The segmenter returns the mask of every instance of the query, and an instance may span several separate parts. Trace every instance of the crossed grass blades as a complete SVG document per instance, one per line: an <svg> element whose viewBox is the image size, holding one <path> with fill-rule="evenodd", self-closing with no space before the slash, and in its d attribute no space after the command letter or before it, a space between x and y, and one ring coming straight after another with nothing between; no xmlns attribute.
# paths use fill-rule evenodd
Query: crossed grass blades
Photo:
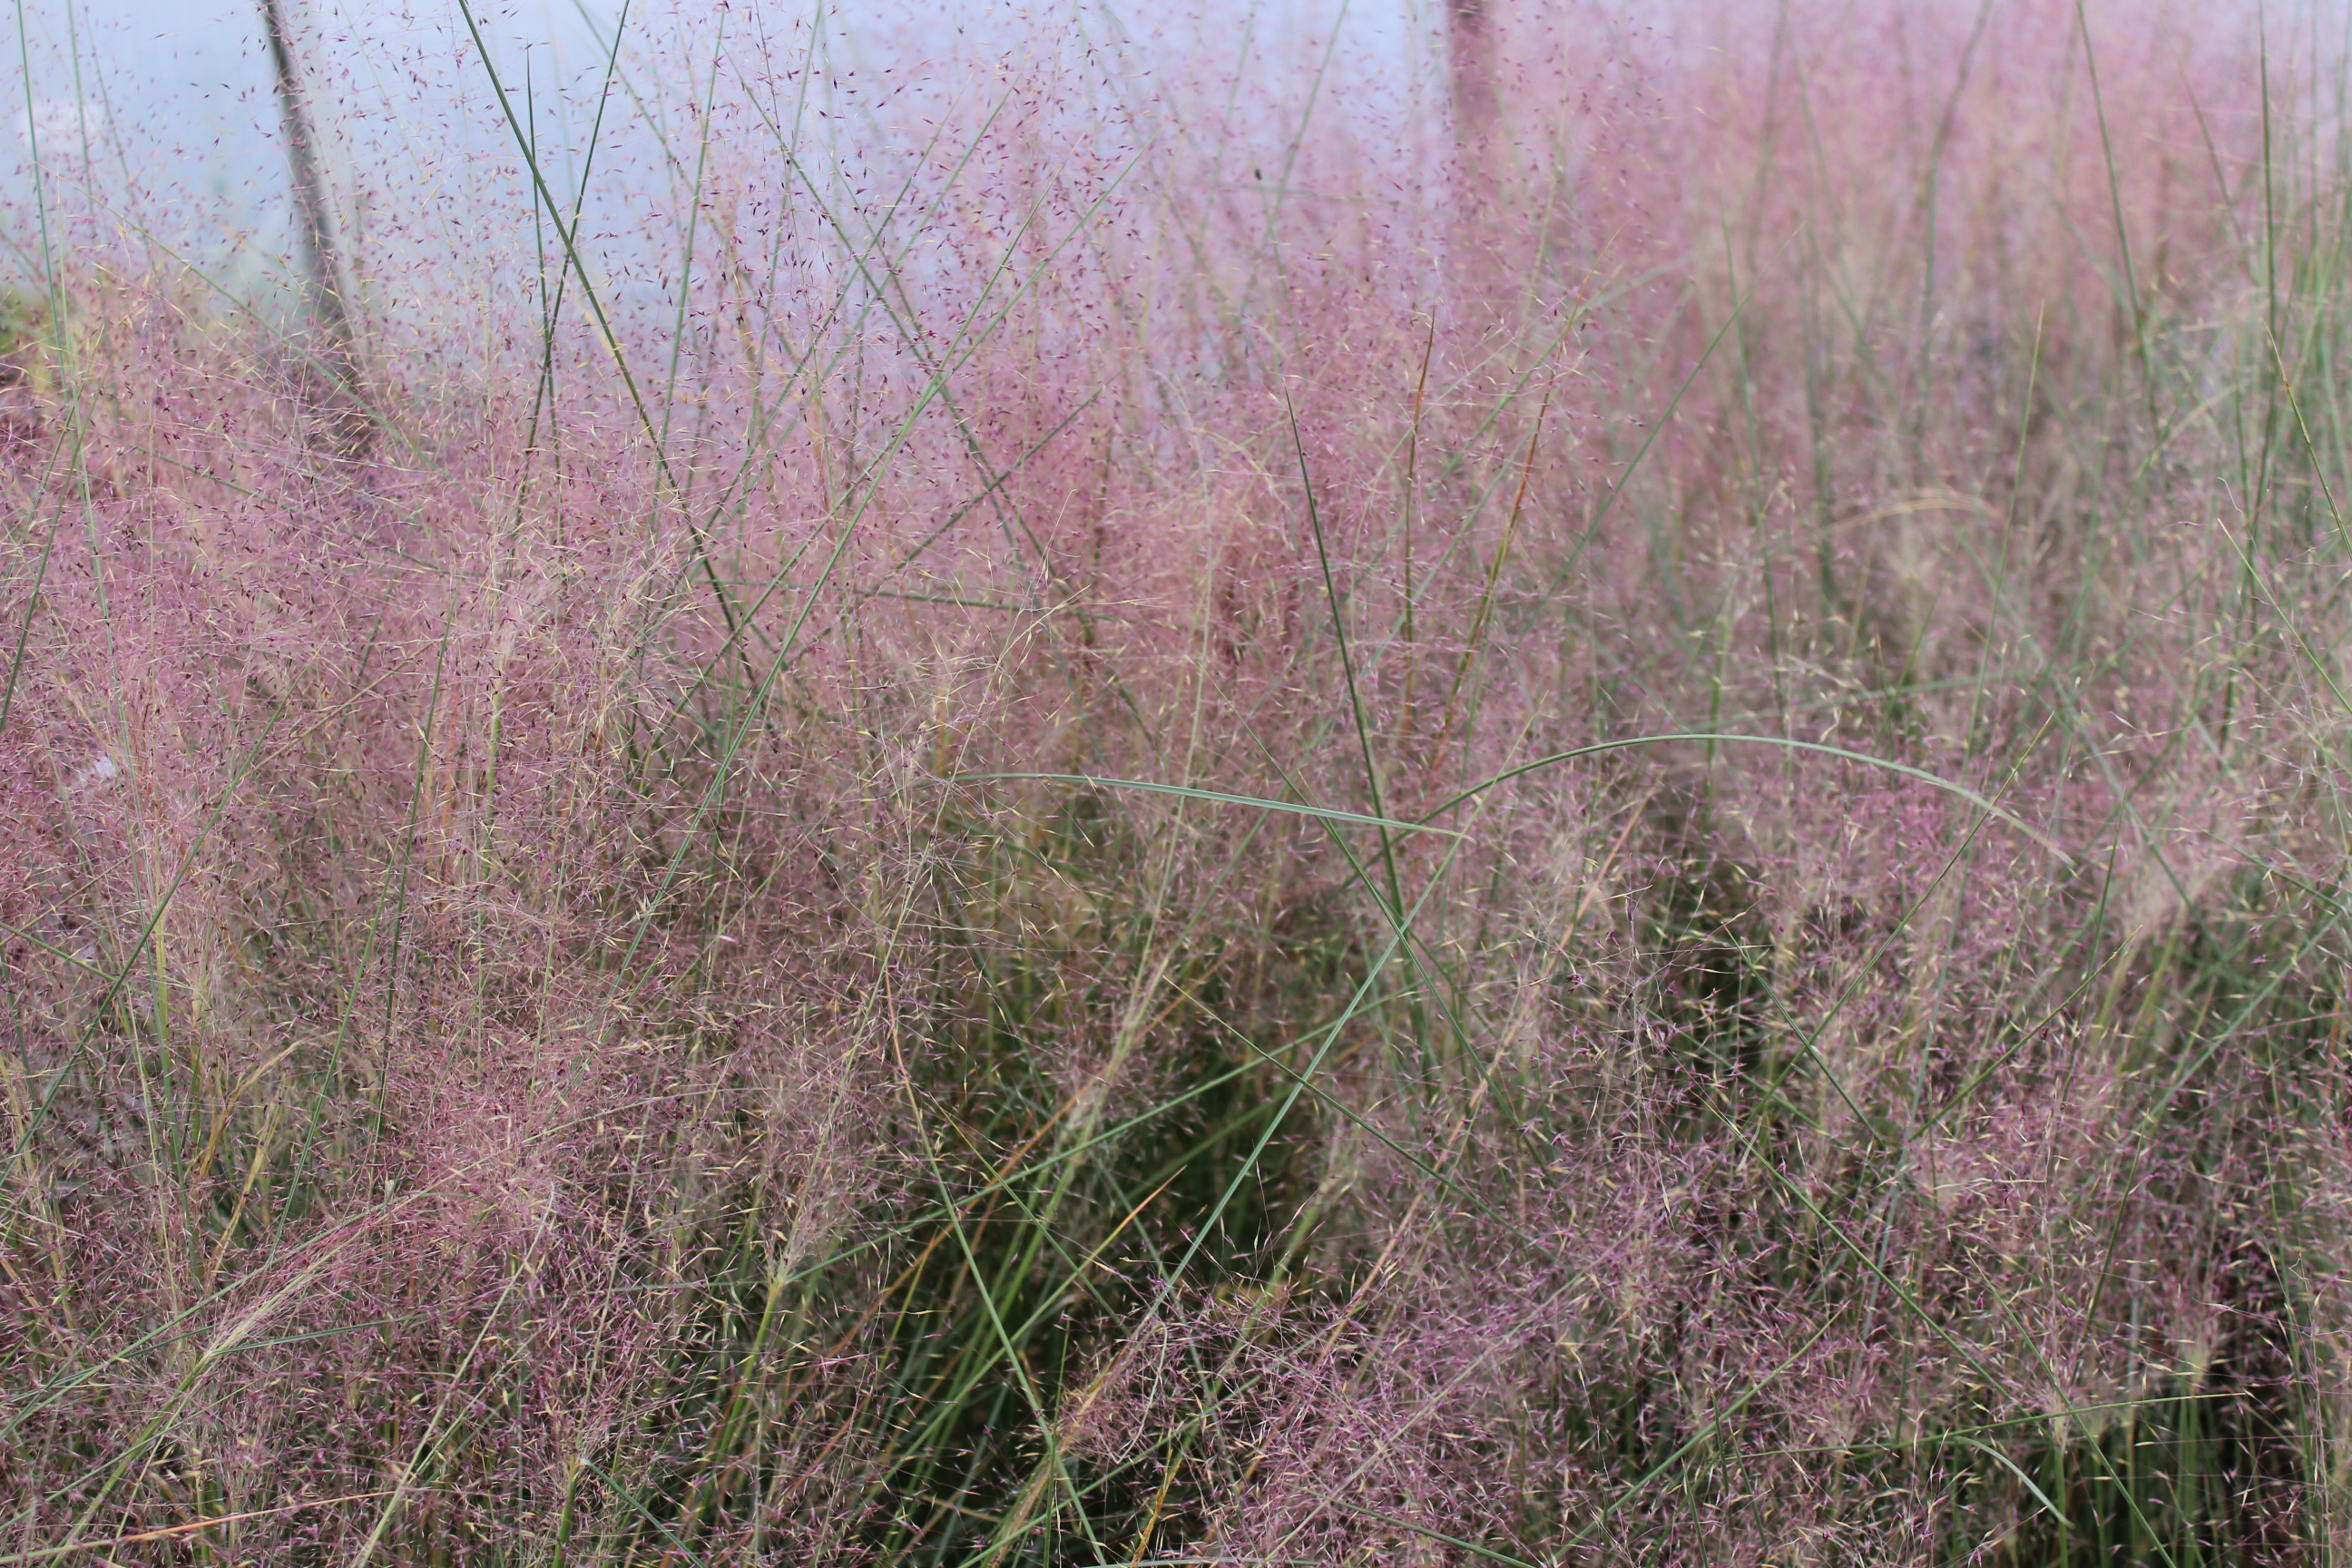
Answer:
<svg viewBox="0 0 2352 1568"><path fill-rule="evenodd" d="M139 145L45 152L6 221L23 268L0 314L5 479L0 1562L241 1563L2306 1563L2346 1550L2345 586L2344 40L2258 12L2000 0L1856 13L1790 1L1638 22L1585 6L1454 8L1406 52L1352 24L1063 12L927 66L879 21L764 8L619 13L565 75L470 8L436 38L279 20L314 105L346 105L341 258L335 332L320 329L321 278L170 230ZM63 47L107 137L107 34L79 13ZM20 8L26 79L52 18Z"/></svg>

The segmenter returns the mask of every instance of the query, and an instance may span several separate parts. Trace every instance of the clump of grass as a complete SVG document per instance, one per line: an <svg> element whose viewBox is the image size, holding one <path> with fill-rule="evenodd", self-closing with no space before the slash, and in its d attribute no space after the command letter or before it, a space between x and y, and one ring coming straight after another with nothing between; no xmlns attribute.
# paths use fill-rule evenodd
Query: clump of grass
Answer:
<svg viewBox="0 0 2352 1568"><path fill-rule="evenodd" d="M301 349L198 272L76 247L110 207L94 162L43 174L28 388L4 454L5 1103L0 1234L0 1560L384 1563L2306 1562L2338 1552L2347 1448L2342 758L2341 43L2058 3L1909 9L1862 28L1808 6L1679 12L1675 32L1488 2L1381 125L1398 60L1338 33L1150 41L1091 10L950 70L825 16L635 16L556 86L469 11L430 68L457 114L383 100L435 196L471 180L462 251L397 173L361 171L378 253L352 258L367 443L321 443ZM356 34L310 69L314 98L401 46Z"/></svg>

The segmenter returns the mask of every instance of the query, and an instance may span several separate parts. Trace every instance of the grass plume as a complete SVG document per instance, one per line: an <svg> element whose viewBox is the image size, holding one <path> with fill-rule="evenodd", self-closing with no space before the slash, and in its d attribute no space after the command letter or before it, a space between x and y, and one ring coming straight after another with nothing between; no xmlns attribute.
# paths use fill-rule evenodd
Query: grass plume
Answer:
<svg viewBox="0 0 2352 1568"><path fill-rule="evenodd" d="M183 240L88 37L76 119L27 94L28 197L0 215L26 272L0 311L0 1563L2310 1563L2352 1548L2352 1086L2346 1081L2347 164L2343 38L2191 1L1679 5L1657 26L1598 5L1484 1L1387 35L1290 15L1144 19L1092 5L941 48L878 16L632 5L555 70L475 6L420 32L331 13L305 34L310 98L347 122L299 150L313 229L338 179L354 220L332 307L367 358L365 440L322 441L303 279Z"/></svg>

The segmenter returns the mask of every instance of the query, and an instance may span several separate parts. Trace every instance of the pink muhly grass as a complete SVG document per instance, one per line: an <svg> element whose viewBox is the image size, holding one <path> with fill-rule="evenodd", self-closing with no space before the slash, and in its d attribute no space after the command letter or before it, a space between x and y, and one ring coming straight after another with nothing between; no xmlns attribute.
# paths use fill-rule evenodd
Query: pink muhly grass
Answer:
<svg viewBox="0 0 2352 1568"><path fill-rule="evenodd" d="M303 34L314 99L350 110L353 350L326 398L300 296L239 303L147 242L137 128L106 121L120 174L47 158L7 221L41 269L0 316L5 1014L0 1020L0 1561L881 1563L2304 1562L2346 1535L2341 634L2337 58L2212 9L1678 7L1671 22L1488 2L1402 46L1280 16L1238 61L1218 17L1022 23L941 64L909 26L663 12L563 84L478 18L396 35L353 17Z"/></svg>

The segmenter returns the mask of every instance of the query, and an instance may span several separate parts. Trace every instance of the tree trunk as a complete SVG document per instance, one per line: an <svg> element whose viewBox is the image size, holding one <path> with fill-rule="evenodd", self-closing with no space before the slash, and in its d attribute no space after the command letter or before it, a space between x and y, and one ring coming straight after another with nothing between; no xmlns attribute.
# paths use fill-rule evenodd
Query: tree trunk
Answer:
<svg viewBox="0 0 2352 1568"><path fill-rule="evenodd" d="M1496 115L1495 45L1487 0L1447 0L1452 96L1458 147L1466 166L1486 163L1485 154L1495 139Z"/></svg>
<svg viewBox="0 0 2352 1568"><path fill-rule="evenodd" d="M344 266L284 0L259 0L273 64L302 250L305 313L310 324L303 378L317 436L337 456L357 459L373 446L373 423L362 391L357 347L347 300Z"/></svg>
<svg viewBox="0 0 2352 1568"><path fill-rule="evenodd" d="M1453 114L1456 187L1450 267L1465 299L1485 299L1496 280L1494 274L1500 262L1501 220L1506 184L1497 89L1496 37L1491 0L1446 0L1450 104Z"/></svg>

